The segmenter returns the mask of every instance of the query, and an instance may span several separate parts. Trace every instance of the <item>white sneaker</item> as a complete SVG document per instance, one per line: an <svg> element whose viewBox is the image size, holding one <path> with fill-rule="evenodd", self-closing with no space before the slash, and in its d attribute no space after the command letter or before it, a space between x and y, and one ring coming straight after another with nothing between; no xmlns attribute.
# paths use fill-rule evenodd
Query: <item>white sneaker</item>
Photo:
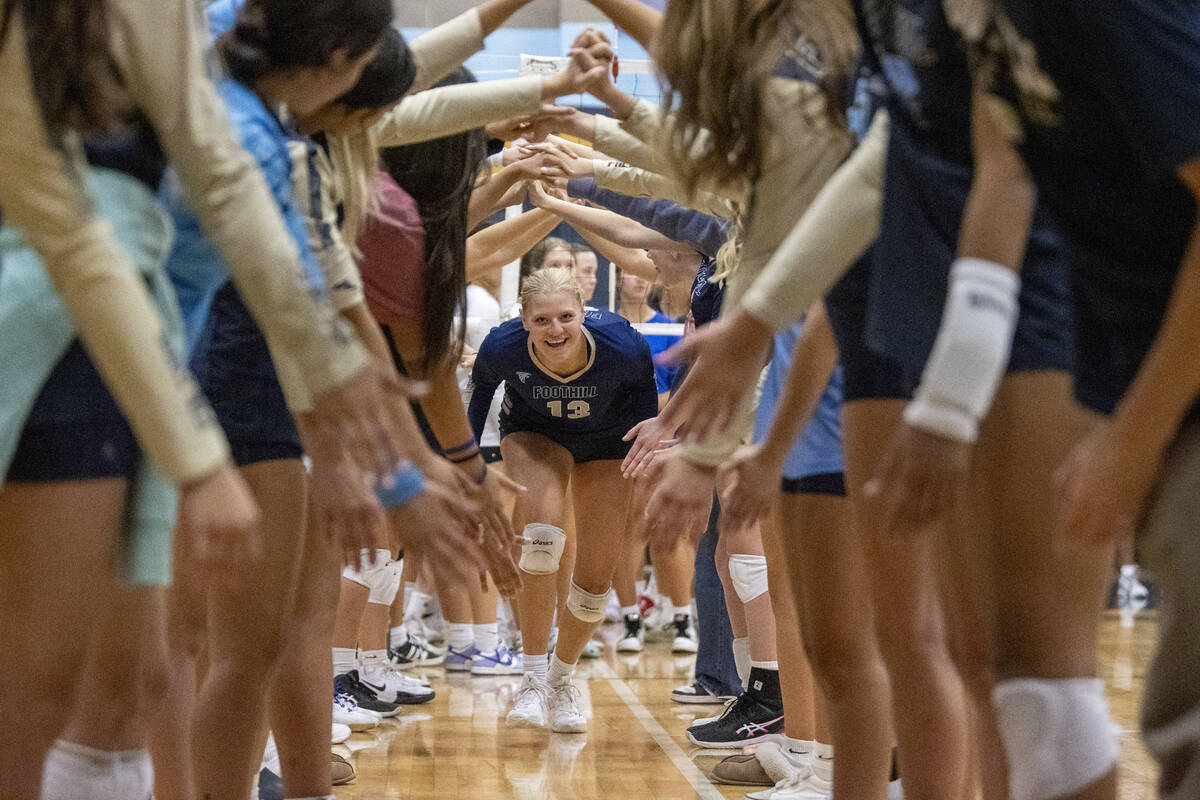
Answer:
<svg viewBox="0 0 1200 800"><path fill-rule="evenodd" d="M424 681L404 675L400 668L385 658L364 666L360 673L360 680L376 693L377 697L384 702L408 705L425 703L433 699L434 691Z"/></svg>
<svg viewBox="0 0 1200 800"><path fill-rule="evenodd" d="M525 674L514 700L513 707L506 716L506 724L512 727L534 727L543 728L547 725L549 693L547 685L531 674Z"/></svg>
<svg viewBox="0 0 1200 800"><path fill-rule="evenodd" d="M350 738L352 731L348 725L337 722L333 722L331 730L331 744L340 744Z"/></svg>
<svg viewBox="0 0 1200 800"><path fill-rule="evenodd" d="M502 644L495 650L489 653L476 652L472 657L470 671L472 675L517 675L522 673L523 665L522 655L515 654L506 646Z"/></svg>
<svg viewBox="0 0 1200 800"><path fill-rule="evenodd" d="M381 719L380 715L375 712L360 707L351 695L341 693L334 695L333 704L333 722L349 727L353 731L366 731L378 726Z"/></svg>
<svg viewBox="0 0 1200 800"><path fill-rule="evenodd" d="M616 644L616 651L629 653L642 651L644 647L645 633L645 628L641 615L630 613L624 618L625 634Z"/></svg>
<svg viewBox="0 0 1200 800"><path fill-rule="evenodd" d="M672 647L672 651L676 653L696 653L698 649L698 638L690 614L681 613L674 616L673 623L675 630Z"/></svg>
<svg viewBox="0 0 1200 800"><path fill-rule="evenodd" d="M832 784L816 777L807 767L794 775L778 782L775 786L766 790L746 794L747 800L826 800L830 797L832 790Z"/></svg>
<svg viewBox="0 0 1200 800"><path fill-rule="evenodd" d="M580 707L580 692L573 682L568 680L550 688L549 706L551 731L557 733L585 733L587 728L587 721Z"/></svg>

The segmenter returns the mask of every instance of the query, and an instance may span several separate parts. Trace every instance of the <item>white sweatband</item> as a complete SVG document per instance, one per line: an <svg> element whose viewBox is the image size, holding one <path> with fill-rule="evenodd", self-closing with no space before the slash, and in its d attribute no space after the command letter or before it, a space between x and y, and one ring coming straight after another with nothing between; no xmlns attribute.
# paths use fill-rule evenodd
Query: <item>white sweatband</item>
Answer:
<svg viewBox="0 0 1200 800"><path fill-rule="evenodd" d="M576 617L580 620L587 623L597 623L603 621L609 592L606 588L602 594L592 594L582 589L572 581L567 595L566 608Z"/></svg>
<svg viewBox="0 0 1200 800"><path fill-rule="evenodd" d="M557 572L565 545L566 535L562 529L552 525L541 523L530 523L525 526L523 534L528 543L523 545L519 564L521 570L530 574L545 575Z"/></svg>
<svg viewBox="0 0 1200 800"><path fill-rule="evenodd" d="M401 583L400 562L389 563L391 553L385 549L375 549L376 563L372 566L365 563L371 551L364 548L360 553L360 562L359 569L348 567L343 569L342 577L366 587L370 590L368 602L384 605L390 605L394 599Z"/></svg>
<svg viewBox="0 0 1200 800"><path fill-rule="evenodd" d="M1000 681L993 690L993 703L1009 763L1010 796L1015 800L1044 800L1076 794L1079 790L1094 783L1116 767L1119 749L1101 680L1088 678L1060 679L1023 679Z"/></svg>
<svg viewBox="0 0 1200 800"><path fill-rule="evenodd" d="M979 259L959 258L951 269L949 290L940 329L915 396L904 412L904 421L929 433L972 444L978 436L978 423L986 414L1007 366L1018 314L1019 276L999 264Z"/></svg>
<svg viewBox="0 0 1200 800"><path fill-rule="evenodd" d="M768 591L768 584L767 563L764 555L739 554L731 554L728 563L730 578L734 588L740 600L744 603L748 603Z"/></svg>

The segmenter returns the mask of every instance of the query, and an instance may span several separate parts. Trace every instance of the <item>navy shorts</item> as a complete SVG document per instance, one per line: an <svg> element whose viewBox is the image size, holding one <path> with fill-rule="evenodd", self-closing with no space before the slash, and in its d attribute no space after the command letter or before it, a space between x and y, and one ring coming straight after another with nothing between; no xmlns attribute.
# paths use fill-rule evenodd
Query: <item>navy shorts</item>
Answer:
<svg viewBox="0 0 1200 800"><path fill-rule="evenodd" d="M839 352L839 359L843 369L842 403L868 399L911 399L920 375L875 352L867 345L867 308L872 250L869 249L828 293L825 299L826 310Z"/></svg>
<svg viewBox="0 0 1200 800"><path fill-rule="evenodd" d="M502 411L499 418L499 425L501 440L512 433L521 432L531 432L544 436L568 450L576 464L602 460L623 460L633 445L632 441L626 442L621 439L639 420L634 420L605 432L597 432L584 435L573 434L563 431L548 430L544 422L528 419L518 414L506 413Z"/></svg>
<svg viewBox="0 0 1200 800"><path fill-rule="evenodd" d="M485 463L492 464L502 462L502 456L500 446L480 446L480 453Z"/></svg>
<svg viewBox="0 0 1200 800"><path fill-rule="evenodd" d="M140 459L140 450L132 431L104 382L80 342L75 340L51 372L28 416L6 476L6 481L14 483L41 483L133 477Z"/></svg>
<svg viewBox="0 0 1200 800"><path fill-rule="evenodd" d="M235 463L239 466L274 460L300 459L303 453L298 431L284 398L265 339L232 283L226 283L216 295L191 361L191 366L229 441Z"/></svg>
<svg viewBox="0 0 1200 800"><path fill-rule="evenodd" d="M971 169L944 159L927 145L924 134L910 132L907 125L893 123L889 146L880 234L872 252L878 265L870 270L867 295L867 342L875 351L918 373L924 368L940 326L964 208L972 181ZM1074 360L1074 330L1069 272L1064 239L1045 214L1039 211L1034 218L1023 264L1019 300L1020 310L1008 367L1009 372L1047 369L1071 371Z"/></svg>
<svg viewBox="0 0 1200 800"><path fill-rule="evenodd" d="M797 495L827 495L839 497L846 497L846 492L843 472L807 475L799 478L783 478L781 482L781 491L788 494Z"/></svg>

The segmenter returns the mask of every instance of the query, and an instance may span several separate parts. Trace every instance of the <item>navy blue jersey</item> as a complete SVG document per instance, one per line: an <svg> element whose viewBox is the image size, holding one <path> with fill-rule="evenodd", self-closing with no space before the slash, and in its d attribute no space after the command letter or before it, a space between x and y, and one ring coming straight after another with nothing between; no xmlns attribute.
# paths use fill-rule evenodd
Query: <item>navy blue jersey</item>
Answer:
<svg viewBox="0 0 1200 800"><path fill-rule="evenodd" d="M706 256L702 261L693 282L690 304L690 313L695 326L700 327L717 319L721 309L724 291L724 282L713 283L710 279L716 270L715 260Z"/></svg>
<svg viewBox="0 0 1200 800"><path fill-rule="evenodd" d="M1019 146L1044 202L1067 236L1067 257L1073 271L1080 330L1080 354L1104 380L1079 398L1099 411L1110 411L1133 377L1158 329L1196 218L1196 201L1179 178L1176 169L1200 155L1200 4L1165 0L1002 0L1001 34L991 39L1001 61L994 93L1008 103L1011 120L1020 126Z"/></svg>
<svg viewBox="0 0 1200 800"><path fill-rule="evenodd" d="M587 437L622 436L635 423L657 414L657 396L654 372L648 342L623 318L609 311L590 309L584 313L583 329L589 351L587 366L566 378L556 374L539 362L520 318L512 319L491 330L480 346L471 376L472 392L468 415L477 441L482 433L491 401L501 381L506 387L501 417L510 416L536 423L539 430Z"/></svg>

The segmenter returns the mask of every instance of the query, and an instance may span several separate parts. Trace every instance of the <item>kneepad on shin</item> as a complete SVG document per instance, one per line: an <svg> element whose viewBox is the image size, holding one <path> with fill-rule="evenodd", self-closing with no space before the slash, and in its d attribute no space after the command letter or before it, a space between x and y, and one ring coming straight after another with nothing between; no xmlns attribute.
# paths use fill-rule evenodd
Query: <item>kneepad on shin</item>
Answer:
<svg viewBox="0 0 1200 800"><path fill-rule="evenodd" d="M576 617L580 620L587 623L597 623L603 621L608 597L608 590L601 594L593 594L582 589L572 581L570 585L566 602L566 608Z"/></svg>
<svg viewBox="0 0 1200 800"><path fill-rule="evenodd" d="M1073 794L1097 781L1117 765L1118 745L1101 680L1086 678L1064 679L1023 679L1000 681L993 690L993 704L1010 765L1010 792L1013 800L1044 800Z"/></svg>
<svg viewBox="0 0 1200 800"><path fill-rule="evenodd" d="M525 526L523 534L527 542L522 548L519 566L521 570L530 574L539 575L553 574L557 571L565 546L566 535L562 529L552 525L541 523L530 523Z"/></svg>
<svg viewBox="0 0 1200 800"><path fill-rule="evenodd" d="M762 555L740 554L731 554L728 563L731 582L740 600L744 603L748 603L768 591L768 579L766 558Z"/></svg>
<svg viewBox="0 0 1200 800"><path fill-rule="evenodd" d="M341 576L367 587L370 591L368 602L381 605L391 605L399 588L402 579L401 562L389 562L391 555L389 550L380 549L375 551L376 561L375 566L365 566L364 562L370 551L363 549L359 569L345 567Z"/></svg>

